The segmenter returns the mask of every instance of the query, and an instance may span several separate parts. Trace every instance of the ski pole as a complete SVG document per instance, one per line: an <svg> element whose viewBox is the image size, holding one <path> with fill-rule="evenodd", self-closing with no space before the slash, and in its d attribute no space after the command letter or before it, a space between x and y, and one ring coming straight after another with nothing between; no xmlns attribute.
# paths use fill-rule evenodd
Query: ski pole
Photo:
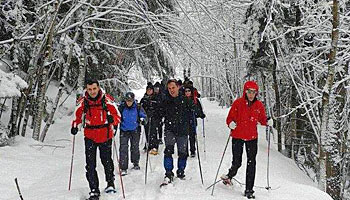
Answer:
<svg viewBox="0 0 350 200"><path fill-rule="evenodd" d="M204 185L203 177L201 163L199 152L198 144L197 135L195 135L195 139L197 150L197 155L199 163L200 174L202 185Z"/></svg>
<svg viewBox="0 0 350 200"><path fill-rule="evenodd" d="M123 197L125 200L125 196L124 187L123 180L121 175L120 164L119 159L118 152L115 140L114 138L113 143L115 151L116 159L117 159L118 169L120 180L122 191Z"/></svg>
<svg viewBox="0 0 350 200"><path fill-rule="evenodd" d="M267 187L264 189L270 190L271 188L269 182L269 166L270 150L270 139L271 141L270 137L270 133L269 130L270 126L267 125L266 128L266 132L268 140L268 150L267 154L268 152L267 165Z"/></svg>
<svg viewBox="0 0 350 200"><path fill-rule="evenodd" d="M202 126L203 124L202 128L204 143L204 153L206 153L206 144L205 140L206 142L205 137L205 130L204 117L202 120Z"/></svg>
<svg viewBox="0 0 350 200"><path fill-rule="evenodd" d="M22 194L21 194L18 182L17 178L15 178L15 181L19 195L21 200L23 200Z"/></svg>
<svg viewBox="0 0 350 200"><path fill-rule="evenodd" d="M196 121L195 113L193 111L193 128L195 139L196 146L197 150L197 154L199 166L200 174L202 185L204 185L202 170L200 157L199 152L199 147L197 137Z"/></svg>
<svg viewBox="0 0 350 200"><path fill-rule="evenodd" d="M149 153L149 142L150 138L151 122L151 116L148 123L149 127L148 125L148 141L146 138L146 159L145 174L145 184L147 184L147 173L148 169Z"/></svg>
<svg viewBox="0 0 350 200"><path fill-rule="evenodd" d="M230 138L230 134L229 134L224 150L222 155L221 160L219 164L219 165L215 178L213 185L214 183L211 195L213 196L215 187L215 185L217 178L222 162L227 148Z"/></svg>
<svg viewBox="0 0 350 200"><path fill-rule="evenodd" d="M69 182L69 186L68 190L70 191L71 187L71 183L73 168L74 153L75 143L75 135L73 136L72 149L72 153L71 162L70 173Z"/></svg>
<svg viewBox="0 0 350 200"><path fill-rule="evenodd" d="M222 181L222 179L220 179L218 180L214 183L210 185L205 189L206 191L212 187L216 184Z"/></svg>

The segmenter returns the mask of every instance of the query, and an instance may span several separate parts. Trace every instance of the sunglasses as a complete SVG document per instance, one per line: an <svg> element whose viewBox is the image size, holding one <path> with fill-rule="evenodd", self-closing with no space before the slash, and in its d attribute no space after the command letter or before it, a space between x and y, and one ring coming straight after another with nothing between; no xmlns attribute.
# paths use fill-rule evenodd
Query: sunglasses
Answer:
<svg viewBox="0 0 350 200"><path fill-rule="evenodd" d="M185 92L191 92L191 90L185 90Z"/></svg>
<svg viewBox="0 0 350 200"><path fill-rule="evenodd" d="M256 90L252 89L248 89L247 92L249 94L256 94L258 92Z"/></svg>

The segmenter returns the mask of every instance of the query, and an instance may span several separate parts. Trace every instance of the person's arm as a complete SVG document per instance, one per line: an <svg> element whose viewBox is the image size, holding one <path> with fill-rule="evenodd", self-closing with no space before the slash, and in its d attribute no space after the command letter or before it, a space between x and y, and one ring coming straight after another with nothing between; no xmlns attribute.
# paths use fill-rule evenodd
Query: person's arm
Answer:
<svg viewBox="0 0 350 200"><path fill-rule="evenodd" d="M226 124L230 127L230 123L233 122L236 124L237 123L238 111L238 101L236 101L238 100L234 101L230 109L226 120Z"/></svg>
<svg viewBox="0 0 350 200"><path fill-rule="evenodd" d="M259 121L261 125L266 126L267 124L267 118L264 106L261 102L260 104L259 110L260 112Z"/></svg>
<svg viewBox="0 0 350 200"><path fill-rule="evenodd" d="M139 111L139 118L140 118L142 122L143 120L145 125L148 121L147 115L142 106L141 105L137 105L140 106Z"/></svg>
<svg viewBox="0 0 350 200"><path fill-rule="evenodd" d="M200 118L204 119L206 116L203 111L203 107L202 107L201 103L197 97L197 105L196 103L197 109L197 116Z"/></svg>
<svg viewBox="0 0 350 200"><path fill-rule="evenodd" d="M78 100L78 104L75 110L74 114L75 118L72 122L72 127L77 127L81 122L82 124L82 117L84 110L84 98L80 98L82 99Z"/></svg>
<svg viewBox="0 0 350 200"><path fill-rule="evenodd" d="M116 104L114 102L108 101L106 103L109 113L113 118L113 125L116 126L120 123L121 119L121 114L118 109Z"/></svg>

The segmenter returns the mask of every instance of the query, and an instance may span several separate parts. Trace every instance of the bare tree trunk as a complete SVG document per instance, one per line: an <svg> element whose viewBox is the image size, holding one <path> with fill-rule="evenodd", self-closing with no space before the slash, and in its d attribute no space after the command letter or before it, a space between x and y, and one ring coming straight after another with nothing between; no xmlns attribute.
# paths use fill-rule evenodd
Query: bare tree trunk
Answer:
<svg viewBox="0 0 350 200"><path fill-rule="evenodd" d="M52 110L50 114L47 122L40 136L40 141L43 142L44 142L47 132L51 124L52 124L54 115L58 105L60 99L63 93L63 89L65 85L65 82L67 77L68 69L70 65L72 57L74 44L77 40L80 35L80 28L77 28L74 38L70 46L69 54L68 55L67 60L64 64L64 72L59 86L58 93L54 102Z"/></svg>
<svg viewBox="0 0 350 200"><path fill-rule="evenodd" d="M58 1L56 2L55 3L55 9L51 19L50 24L49 30L47 33L48 37L47 38L46 49L44 59L44 63L42 75L42 81L40 85L38 85L39 90L37 98L37 102L42 102L44 101L47 86L48 72L49 65L48 60L50 60L52 56L52 43L54 31L55 23L58 12L61 5L62 1ZM40 132L43 113L45 108L45 104L41 103L39 103L38 106L34 120L35 124L33 131L33 137L35 140L39 140L39 136Z"/></svg>
<svg viewBox="0 0 350 200"><path fill-rule="evenodd" d="M328 72L326 84L323 90L322 99L322 106L320 111L322 118L321 117L320 138L320 143L319 141L320 149L320 173L319 188L324 191L327 191L327 193L332 193L331 187L327 185L327 179L332 178L332 171L331 167L328 162L327 153L333 148L329 144L329 140L331 139L329 135L329 127L330 105L330 96L332 92L332 87L334 82L335 70L336 54L337 46L339 35L339 28L338 30L339 22L339 16L338 11L339 9L338 0L333 0L332 14L333 16L331 40L331 50L329 55ZM329 150L326 148L332 148Z"/></svg>
<svg viewBox="0 0 350 200"><path fill-rule="evenodd" d="M11 111L10 120L8 126L8 130L10 131L8 136L10 137L14 137L16 135L17 131L16 129L17 129L16 123L17 121L17 115L18 101L18 97L13 97L12 100L12 107Z"/></svg>
<svg viewBox="0 0 350 200"><path fill-rule="evenodd" d="M5 104L8 98L6 97L5 96L4 101L1 107L0 116L0 120L4 109Z"/></svg>
<svg viewBox="0 0 350 200"><path fill-rule="evenodd" d="M28 102L25 102L25 105L27 105L25 108L25 114L22 128L21 135L22 136L24 137L26 132L26 129L28 122L30 112L30 108L32 107L30 103L30 102L32 98L33 97L27 97L26 100Z"/></svg>
<svg viewBox="0 0 350 200"><path fill-rule="evenodd" d="M276 42L273 42L273 48L275 53L275 57L273 67L273 73L272 71L273 78L273 82L275 95L276 105L275 103L276 109L276 115L279 116L281 115L281 101L279 89L279 85L277 77L277 46ZM282 150L282 142L281 119L279 118L277 119L276 120L276 128L278 135L278 151L281 152Z"/></svg>

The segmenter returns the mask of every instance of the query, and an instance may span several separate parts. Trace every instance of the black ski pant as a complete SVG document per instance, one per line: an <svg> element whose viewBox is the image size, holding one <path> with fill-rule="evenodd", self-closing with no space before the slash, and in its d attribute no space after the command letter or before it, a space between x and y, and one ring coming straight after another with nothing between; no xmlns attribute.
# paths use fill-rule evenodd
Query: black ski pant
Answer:
<svg viewBox="0 0 350 200"><path fill-rule="evenodd" d="M86 177L89 183L90 190L94 189L98 191L99 191L99 181L96 169L96 156L97 148L99 148L101 162L104 167L105 174L105 178L107 182L114 181L114 166L112 158L112 139L109 140L103 143L96 143L92 140L87 138L84 138L85 143L86 169Z"/></svg>
<svg viewBox="0 0 350 200"><path fill-rule="evenodd" d="M196 128L192 126L190 128L189 136L190 150L191 154L194 154L196 150Z"/></svg>
<svg viewBox="0 0 350 200"><path fill-rule="evenodd" d="M151 117L146 125L144 126L145 130L146 140L148 143L148 150L150 150L154 148L158 149L159 143L157 133L157 127L158 125L156 120L152 120L154 119Z"/></svg>
<svg viewBox="0 0 350 200"><path fill-rule="evenodd" d="M254 185L255 180L256 168L256 158L258 146L257 145L257 139L248 141L246 141L239 139L232 138L232 152L233 156L232 165L230 169L229 168L229 172L228 176L232 178L236 175L238 170L241 166L242 162L243 146L245 143L245 146L247 157L246 180L246 190L252 190Z"/></svg>
<svg viewBox="0 0 350 200"><path fill-rule="evenodd" d="M135 131L120 131L120 146L119 150L120 154L120 166L121 170L125 170L128 169L129 159L129 140L131 145L130 151L131 153L131 162L134 164L139 164L140 156L139 146L140 138L140 133L137 128Z"/></svg>

